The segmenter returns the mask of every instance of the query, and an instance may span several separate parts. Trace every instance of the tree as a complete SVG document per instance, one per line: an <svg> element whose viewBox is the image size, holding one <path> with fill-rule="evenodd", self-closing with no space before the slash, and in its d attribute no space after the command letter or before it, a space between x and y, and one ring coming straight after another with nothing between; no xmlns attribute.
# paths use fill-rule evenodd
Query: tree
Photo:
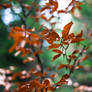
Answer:
<svg viewBox="0 0 92 92"><path fill-rule="evenodd" d="M26 70L20 72L12 73L11 74L12 79L11 81L15 82L17 88L13 90L15 91L13 92L45 92L50 91L54 92L56 90L64 84L67 84L68 82L67 80L75 70L84 67L80 65L80 61L81 62L88 58L89 56L84 54L88 49L89 47L86 46L81 43L81 42L85 40L83 37L83 31L82 31L76 35L74 33L70 33L70 30L73 24L73 22L72 21L65 25L63 29L62 31L61 29L61 35L58 34L56 29L53 27L58 23L56 22L51 22L51 20L55 17L54 15L55 11L57 14L66 13L72 13L72 15L74 15L74 11L76 8L80 10L81 10L80 4L81 6L83 3L76 0L72 0L65 10L58 10L58 1L56 0L48 0L48 2L42 7L40 7L39 2L39 0L38 1L36 0L30 1L30 5L26 4L25 5L25 0L24 1L20 0L17 0L16 3L18 3L21 8L22 11L21 14L17 14L20 18L22 23L22 25L18 26L14 26L10 25L9 24L10 28L9 38L13 38L14 39L14 43L10 49L9 50L10 54L11 53L15 50L15 54L13 55L17 56L20 54L23 59L23 64L30 63L34 62L33 63L28 71ZM42 61L40 54L43 54L43 42L46 41L49 43L48 50L52 50L52 51L57 54L53 56L52 61L53 63L57 58L61 57L65 58L65 59L64 63L58 65L60 66L55 66L55 69L56 67L58 71L64 68L69 72L61 76L60 80L56 82L52 79L58 75L54 73L53 74L49 74L50 69L52 71L50 67L49 68L47 67L44 68L44 64L45 60ZM13 2L15 1L9 0L8 3L4 3L0 4L0 9L7 8L11 8L12 11L15 15L16 13L13 8L12 3ZM67 50L68 50L70 45L72 44L76 44L77 43L78 44L78 48L72 50L71 54L68 54ZM45 24L40 25L39 23L39 19L41 19L49 23L51 27L51 29L43 25ZM49 18L43 13L45 10L49 10L50 15L52 15ZM35 23L34 25L30 27L29 23L29 19L35 21ZM73 7L70 9L68 8ZM33 27L35 26L36 28Z"/></svg>

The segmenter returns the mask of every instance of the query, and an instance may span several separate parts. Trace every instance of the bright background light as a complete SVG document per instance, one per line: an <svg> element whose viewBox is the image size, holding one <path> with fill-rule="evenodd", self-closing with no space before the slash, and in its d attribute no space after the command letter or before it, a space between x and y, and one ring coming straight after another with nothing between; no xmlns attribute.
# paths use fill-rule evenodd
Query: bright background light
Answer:
<svg viewBox="0 0 92 92"><path fill-rule="evenodd" d="M61 13L63 14L57 14L57 12L54 12L53 14L56 18L53 18L52 20L53 22L57 22L55 26L56 29L61 29L62 30L64 26L72 20L72 18L71 14L67 13L68 14ZM64 10L65 10L65 9L69 4L72 0L57 0L58 2L58 10L62 10L60 9ZM50 15L49 10L45 10L45 11L41 13L44 13L47 18L51 16L51 13ZM40 5L43 6L44 6L47 1L48 3L48 0L41 0ZM44 21L43 24L44 22L45 26L49 27L47 28L51 28L51 27L48 23ZM58 20L57 18L58 16L59 18Z"/></svg>

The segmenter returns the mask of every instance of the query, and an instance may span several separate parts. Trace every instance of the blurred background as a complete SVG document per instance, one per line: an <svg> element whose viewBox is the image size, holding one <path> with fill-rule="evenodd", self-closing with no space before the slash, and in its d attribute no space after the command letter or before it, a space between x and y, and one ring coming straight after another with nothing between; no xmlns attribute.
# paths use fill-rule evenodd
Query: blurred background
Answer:
<svg viewBox="0 0 92 92"><path fill-rule="evenodd" d="M55 92L73 92L75 87L79 85L85 85L82 89L86 87L87 91L77 91L80 92L92 92L92 56L91 58L92 52L92 38L89 38L88 35L91 31L92 33L92 0L79 0L84 3L81 6L81 10L76 9L74 13L75 14L67 13L69 14L64 14L60 15L60 19L58 20L57 19L57 14L55 14L56 17L54 21L58 21L58 25L55 25L55 28L60 30L60 29L62 30L65 24L66 24L70 21L73 21L74 24L71 31L75 33L75 34L80 32L82 29L84 33L84 38L86 38L86 41L83 41L82 45L83 44L87 46L90 46L89 50L87 52L88 55L90 55L90 58L87 59L80 64L84 66L82 69L79 69L74 72L69 80L69 85L64 85ZM13 39L8 39L8 35L10 31L10 26L21 26L22 24L22 20L21 22L20 14L22 17L22 11L20 6L17 0L12 0L11 2L13 8L4 8L0 9L0 86L0 92L4 92L4 88L5 88L3 81L5 80L3 79L5 76L1 74L3 74L5 73L7 69L13 69L14 67L14 72L22 71L22 70L26 69L31 66L31 63L25 63L27 64L22 63L23 60L24 59L19 56L15 57L14 54L15 53L9 53L8 51L10 47L11 47L13 43ZM64 62L63 58L61 57L55 60L55 62L51 62L51 60L54 54L50 49L48 52L47 48L49 44L45 41L43 43L43 48L42 48L44 52L40 56L42 59L44 63L44 67L48 67L49 66L52 70L50 73L56 72L54 73L59 73L59 77L53 80L58 81L60 78L60 76L67 72L65 69L63 69L59 71L57 71L55 66L61 64L59 63ZM26 20L29 27L31 28L35 27L36 29L38 28L40 24L45 23L46 26L49 27L50 27L49 24L42 20L36 23L34 19L27 18ZM65 3L68 3L72 0L59 0L63 10L68 5ZM23 0L23 3L28 5L32 5L30 4L35 0ZM42 0L37 0L36 3L37 3L41 6L44 5L45 2ZM11 0L0 0L0 4L5 3L7 3ZM35 15L35 13L34 8L31 12L31 15ZM76 46L78 45L77 43ZM71 48L73 48L72 46Z"/></svg>

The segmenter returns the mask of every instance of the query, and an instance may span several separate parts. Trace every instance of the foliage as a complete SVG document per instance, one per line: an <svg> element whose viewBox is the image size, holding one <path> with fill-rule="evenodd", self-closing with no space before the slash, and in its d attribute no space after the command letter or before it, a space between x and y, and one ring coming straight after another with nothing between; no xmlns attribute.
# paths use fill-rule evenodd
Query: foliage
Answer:
<svg viewBox="0 0 92 92"><path fill-rule="evenodd" d="M17 56L19 55L23 58L22 63L25 64L31 64L31 66L27 71L26 69L22 71L16 72L10 71L10 69L8 74L10 74L11 78L11 80L9 80L11 86L14 85L15 89L12 90L15 92L46 92L50 91L53 92L59 88L64 84L68 84L68 80L73 72L77 69L83 68L83 67L80 63L90 57L88 56L90 55L86 55L86 51L90 48L89 47L81 43L86 40L83 36L83 29L80 33L76 34L72 33L74 32L70 32L71 27L73 26L73 22L72 21L65 25L63 29L64 30L60 30L61 32L60 36L57 31L53 26L54 26L58 23L56 22L49 22L55 17L54 15L55 11L57 14L68 13L73 13L71 14L75 16L74 13L75 13L75 9L77 9L81 10L81 5L83 5L83 3L76 0L72 0L68 6L65 10L58 10L58 1L56 0L50 0L42 7L40 7L40 6L36 0L33 0L33 2L29 0L28 2L30 2L30 5L21 0L13 1L14 0L9 0L9 2L0 4L0 9L7 8L11 8L12 12L16 15L15 10L14 12L12 3L18 3L22 10L23 11L19 14L17 14L19 16L22 23L20 26L10 25L9 24L10 29L9 36L9 40L11 37L14 41L13 45L12 46L9 50L9 54L10 53L14 52L14 55ZM44 66L44 64L45 60L42 61L41 56L44 53L43 48L43 43L44 41L48 42L49 45L47 49L45 50L52 50L55 54L52 58L52 62L54 63L58 58L63 57L64 61L58 65L55 65L55 67L58 71L58 73L61 71L59 70L66 69L67 71L67 73L65 73L61 76L59 81L54 81L54 78L58 76L59 74L55 73L55 71L54 70L52 74L52 67ZM45 26L43 25L45 24L40 25L39 23L40 19L45 21L51 25L51 29ZM78 44L78 47L72 49L71 53L68 53L68 49L69 49L71 45L76 45L74 44ZM49 10L49 12L51 16L48 19L46 16L43 12L46 10ZM90 38L92 35L92 33L90 33L89 36ZM6 89L6 91L9 91L11 89ZM70 9L68 8L73 7ZM32 23L36 22L35 23L35 24ZM29 25L32 24L34 25Z"/></svg>

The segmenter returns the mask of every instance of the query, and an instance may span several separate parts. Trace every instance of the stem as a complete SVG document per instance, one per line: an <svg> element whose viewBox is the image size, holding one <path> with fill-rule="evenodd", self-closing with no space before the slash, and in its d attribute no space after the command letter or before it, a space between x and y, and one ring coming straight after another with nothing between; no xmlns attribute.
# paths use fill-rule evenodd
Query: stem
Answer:
<svg viewBox="0 0 92 92"><path fill-rule="evenodd" d="M76 65L76 63L79 57L83 54L83 50L85 49L85 45L79 54L74 60L73 66L72 69L71 69L69 74L71 75L71 72L72 74Z"/></svg>

